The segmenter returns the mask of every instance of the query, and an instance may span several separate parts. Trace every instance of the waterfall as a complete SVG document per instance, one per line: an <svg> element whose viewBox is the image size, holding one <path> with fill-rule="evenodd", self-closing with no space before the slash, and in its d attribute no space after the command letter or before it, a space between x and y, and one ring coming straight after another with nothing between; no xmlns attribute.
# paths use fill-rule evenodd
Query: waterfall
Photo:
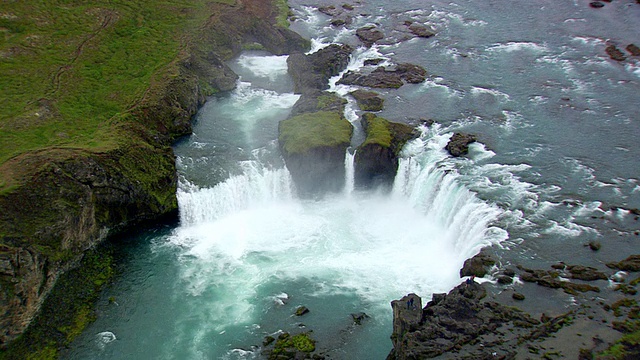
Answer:
<svg viewBox="0 0 640 360"><path fill-rule="evenodd" d="M442 149L449 135L440 135L435 131L430 133L424 129L421 137L405 145L404 157L400 159L399 165L392 192L393 196L399 198L404 198L429 218L441 225L447 232L447 237L452 241L456 251L460 252L466 258L470 257L479 251L482 247L499 242L507 238L507 232L490 225L498 219L502 211L497 207L481 200L458 181L459 175L446 162L447 156Z"/></svg>
<svg viewBox="0 0 640 360"><path fill-rule="evenodd" d="M273 169L264 168L258 161L242 161L243 173L229 178L225 181L210 188L199 188L184 184L178 191L178 198L181 226L189 226L214 221L224 216L250 207L275 201L291 200L293 194L293 183L287 168Z"/></svg>
<svg viewBox="0 0 640 360"><path fill-rule="evenodd" d="M348 148L345 155L345 185L344 192L347 196L351 195L354 189L355 179L354 180L355 172L354 163L356 150L354 150L351 154Z"/></svg>

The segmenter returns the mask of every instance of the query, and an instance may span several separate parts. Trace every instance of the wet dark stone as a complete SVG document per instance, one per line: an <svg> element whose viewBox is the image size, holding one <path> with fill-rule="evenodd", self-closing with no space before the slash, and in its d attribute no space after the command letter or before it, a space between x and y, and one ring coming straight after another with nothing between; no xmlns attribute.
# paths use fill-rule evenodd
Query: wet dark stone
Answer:
<svg viewBox="0 0 640 360"><path fill-rule="evenodd" d="M615 45L610 45L606 47L605 51L609 56L612 59L618 61L623 61L627 58L626 57Z"/></svg>
<svg viewBox="0 0 640 360"><path fill-rule="evenodd" d="M525 296L523 294L515 292L515 293L512 294L512 298L515 300L521 301L525 299Z"/></svg>
<svg viewBox="0 0 640 360"><path fill-rule="evenodd" d="M472 143L478 141L474 135L468 134L458 133L454 133L449 142L445 148L452 156L457 157L468 154L468 145Z"/></svg>
<svg viewBox="0 0 640 360"><path fill-rule="evenodd" d="M310 311L307 307L303 306L300 306L296 309L295 314L297 316L301 316L306 314L310 312Z"/></svg>
<svg viewBox="0 0 640 360"><path fill-rule="evenodd" d="M640 47L639 47L634 44L629 44L626 48L627 51L633 56L640 56ZM638 209L632 209L634 210L638 211Z"/></svg>

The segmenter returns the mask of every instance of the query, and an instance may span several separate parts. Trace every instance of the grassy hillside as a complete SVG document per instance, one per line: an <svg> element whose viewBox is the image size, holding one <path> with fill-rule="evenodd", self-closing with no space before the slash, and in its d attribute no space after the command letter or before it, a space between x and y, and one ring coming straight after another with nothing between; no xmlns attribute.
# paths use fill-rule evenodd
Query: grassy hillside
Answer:
<svg viewBox="0 0 640 360"><path fill-rule="evenodd" d="M0 105L0 166L8 160L25 152L53 147L101 150L113 148L119 140L117 128L119 120L135 107L159 73L169 71L169 66L187 44L189 32L201 26L208 18L205 0L185 1L117 0L106 2L94 2L79 0L54 0L46 2L24 1L3 1L0 6ZM3 171L4 178L0 179L0 190L9 185L8 172ZM234 3L234 0L220 0L216 2Z"/></svg>

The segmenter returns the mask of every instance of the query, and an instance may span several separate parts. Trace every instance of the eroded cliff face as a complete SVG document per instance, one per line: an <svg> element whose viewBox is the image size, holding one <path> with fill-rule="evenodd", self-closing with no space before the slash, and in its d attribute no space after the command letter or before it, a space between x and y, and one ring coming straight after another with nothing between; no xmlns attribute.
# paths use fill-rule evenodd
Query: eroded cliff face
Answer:
<svg viewBox="0 0 640 360"><path fill-rule="evenodd" d="M0 193L0 308L0 349L23 332L38 312L60 275L80 262L84 253L111 235L131 225L177 212L175 159L170 145L177 137L191 133L191 118L209 95L234 89L237 77L223 62L241 51L243 43L259 43L266 49L279 53L306 50L308 42L289 30L275 26L275 10L270 2L246 0L230 5L215 3L210 6L210 20L181 52L176 60L160 73L140 100L132 106L129 112L113 120L119 141L97 150L65 148L48 148L19 155L0 166L12 183Z"/></svg>

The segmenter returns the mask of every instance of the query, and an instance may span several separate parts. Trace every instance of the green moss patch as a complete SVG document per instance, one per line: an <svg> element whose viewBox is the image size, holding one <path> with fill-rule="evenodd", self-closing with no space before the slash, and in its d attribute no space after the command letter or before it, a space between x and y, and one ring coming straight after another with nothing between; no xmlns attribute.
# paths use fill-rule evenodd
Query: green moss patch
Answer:
<svg viewBox="0 0 640 360"><path fill-rule="evenodd" d="M309 332L297 334L292 336L288 333L284 333L280 335L275 343L274 348L269 353L268 359L288 359L301 358L295 355L298 353L310 353L315 351L315 341L311 337Z"/></svg>
<svg viewBox="0 0 640 360"><path fill-rule="evenodd" d="M389 125L389 121L385 119L370 113L367 113L363 115L362 119L367 136L363 144L363 146L370 144L376 144L385 147L391 146L392 134Z"/></svg>
<svg viewBox="0 0 640 360"><path fill-rule="evenodd" d="M306 154L310 149L322 147L331 147L349 143L353 129L351 125L339 112L319 111L321 112L307 113L296 116L283 121L279 125L279 139L281 146L287 154L291 154L295 153L300 154Z"/></svg>

